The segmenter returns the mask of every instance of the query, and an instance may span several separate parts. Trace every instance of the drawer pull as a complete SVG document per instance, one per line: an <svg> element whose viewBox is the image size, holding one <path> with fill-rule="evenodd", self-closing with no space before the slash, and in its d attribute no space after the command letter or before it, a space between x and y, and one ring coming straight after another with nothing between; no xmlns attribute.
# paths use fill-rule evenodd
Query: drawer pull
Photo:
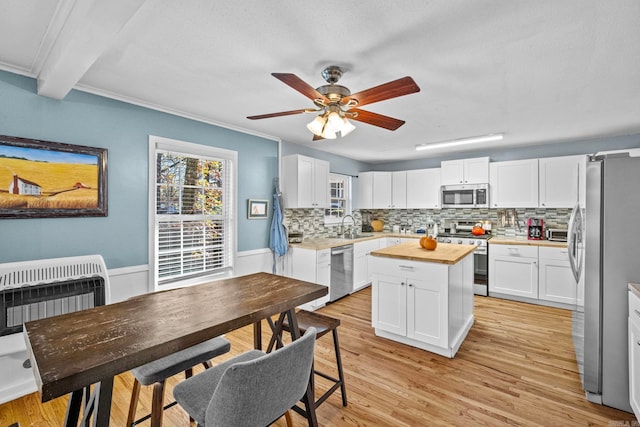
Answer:
<svg viewBox="0 0 640 427"><path fill-rule="evenodd" d="M409 270L414 270L414 267L413 266L405 265L399 265L399 268Z"/></svg>

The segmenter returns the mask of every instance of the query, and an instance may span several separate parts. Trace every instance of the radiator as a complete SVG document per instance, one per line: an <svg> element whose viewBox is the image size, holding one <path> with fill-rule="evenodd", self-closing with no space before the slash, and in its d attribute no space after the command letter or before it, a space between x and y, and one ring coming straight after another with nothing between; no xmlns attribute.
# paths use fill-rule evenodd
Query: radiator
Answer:
<svg viewBox="0 0 640 427"><path fill-rule="evenodd" d="M0 354L0 404L37 391L35 380L28 358L22 328L24 322L55 316L110 303L110 288L107 270L102 256L98 255L81 256L38 260L0 264Z"/></svg>

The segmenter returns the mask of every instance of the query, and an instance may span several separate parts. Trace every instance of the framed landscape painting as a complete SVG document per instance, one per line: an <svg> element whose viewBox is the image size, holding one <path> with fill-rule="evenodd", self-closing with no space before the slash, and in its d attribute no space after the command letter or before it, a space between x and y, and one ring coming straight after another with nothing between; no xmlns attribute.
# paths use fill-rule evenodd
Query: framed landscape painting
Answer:
<svg viewBox="0 0 640 427"><path fill-rule="evenodd" d="M58 217L107 216L107 149L6 136L0 136L0 218L35 218Z"/></svg>

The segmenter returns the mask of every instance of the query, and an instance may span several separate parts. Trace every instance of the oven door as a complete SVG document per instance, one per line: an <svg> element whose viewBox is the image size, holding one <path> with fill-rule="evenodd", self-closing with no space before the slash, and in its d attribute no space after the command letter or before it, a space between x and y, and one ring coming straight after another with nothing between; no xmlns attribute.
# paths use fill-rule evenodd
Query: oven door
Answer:
<svg viewBox="0 0 640 427"><path fill-rule="evenodd" d="M474 254L474 285L473 283L474 293L477 295L488 296L488 257L486 251L478 253L478 250Z"/></svg>

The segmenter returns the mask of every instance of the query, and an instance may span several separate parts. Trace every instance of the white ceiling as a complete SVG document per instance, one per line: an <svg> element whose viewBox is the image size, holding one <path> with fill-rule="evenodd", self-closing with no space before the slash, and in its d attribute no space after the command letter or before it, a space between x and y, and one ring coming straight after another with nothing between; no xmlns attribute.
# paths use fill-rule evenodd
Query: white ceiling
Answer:
<svg viewBox="0 0 640 427"><path fill-rule="evenodd" d="M0 5L0 68L38 79L38 94L61 99L74 88L310 147L366 162L377 163L449 154L479 147L416 152L415 145L495 133L505 133L505 140L486 144L484 148L570 142L598 137L640 133L640 0L381 0L369 1L247 0L225 1L197 0L1 0ZM365 106L367 110L407 121L395 132L354 121L357 129L344 139L313 141L306 125L314 116L306 114L251 121L246 116L314 107L311 101L269 74L273 72L293 73L314 87L326 84L319 73L328 64L344 65L348 70L339 82L355 92L409 75L419 84L421 92Z"/></svg>

